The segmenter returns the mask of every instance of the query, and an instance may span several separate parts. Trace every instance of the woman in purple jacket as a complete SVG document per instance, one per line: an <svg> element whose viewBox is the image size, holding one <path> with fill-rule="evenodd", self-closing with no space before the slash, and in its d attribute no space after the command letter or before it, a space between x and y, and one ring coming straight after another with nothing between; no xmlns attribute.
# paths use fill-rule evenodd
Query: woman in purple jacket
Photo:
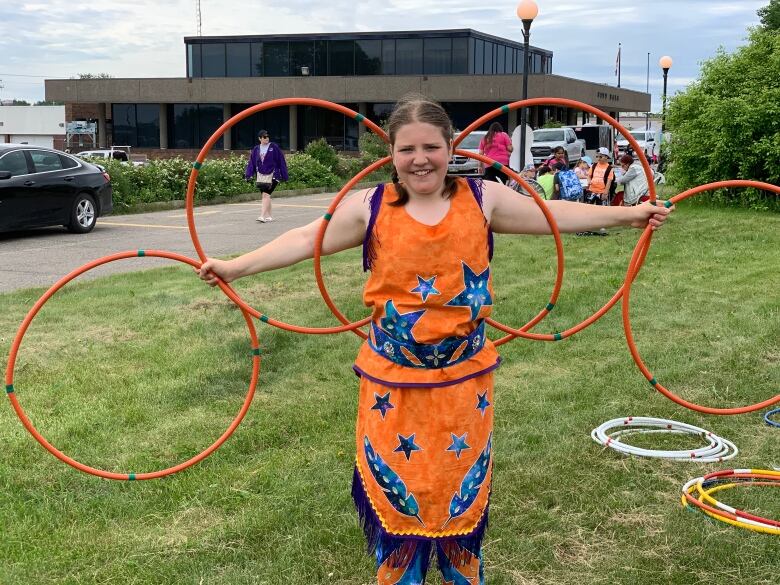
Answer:
<svg viewBox="0 0 780 585"><path fill-rule="evenodd" d="M258 134L259 144L253 147L250 153L245 175L247 181L254 180L258 189L262 194L262 203L261 214L256 221L263 223L273 221L271 214L271 194L280 181L288 181L288 174L286 162L281 148L275 143L271 142L267 130L261 130Z"/></svg>

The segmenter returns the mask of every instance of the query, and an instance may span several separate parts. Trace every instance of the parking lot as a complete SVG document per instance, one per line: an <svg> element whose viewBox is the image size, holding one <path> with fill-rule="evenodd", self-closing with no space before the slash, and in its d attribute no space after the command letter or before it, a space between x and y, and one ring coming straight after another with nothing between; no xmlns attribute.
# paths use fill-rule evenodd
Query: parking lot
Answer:
<svg viewBox="0 0 780 585"><path fill-rule="evenodd" d="M81 235L69 233L61 227L0 234L0 293L31 287L47 287L72 270L94 259L120 251L142 249L161 249L197 258L187 227L185 210L181 209L131 215L117 215L100 218L91 233ZM323 215L335 193L275 199L273 205L274 222L262 224L254 221L260 211L260 201L200 207L195 210L198 237L206 253L212 256L222 256L252 250L291 228L304 225ZM172 263L168 260L149 258L108 264L81 276L79 280L115 273L134 271Z"/></svg>

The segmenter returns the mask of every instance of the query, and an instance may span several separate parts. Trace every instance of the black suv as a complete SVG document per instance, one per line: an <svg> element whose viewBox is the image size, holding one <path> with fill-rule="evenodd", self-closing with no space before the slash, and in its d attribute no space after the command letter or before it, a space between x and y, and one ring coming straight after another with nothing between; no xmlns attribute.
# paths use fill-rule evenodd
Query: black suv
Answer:
<svg viewBox="0 0 780 585"><path fill-rule="evenodd" d="M110 177L103 168L56 150L21 144L0 144L0 231L6 231L56 225L62 225L76 233L87 233L93 229L98 217L112 212L113 206Z"/></svg>

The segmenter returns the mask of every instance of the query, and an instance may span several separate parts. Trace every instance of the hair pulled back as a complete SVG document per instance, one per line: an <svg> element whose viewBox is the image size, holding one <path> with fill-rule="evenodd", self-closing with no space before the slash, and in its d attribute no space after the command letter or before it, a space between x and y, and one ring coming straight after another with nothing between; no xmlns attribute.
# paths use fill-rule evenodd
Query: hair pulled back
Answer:
<svg viewBox="0 0 780 585"><path fill-rule="evenodd" d="M408 94L398 101L388 119L388 133L391 149L394 145L398 131L405 125L416 122L426 123L436 127L441 131L442 135L448 146L453 138L452 122L446 112L440 104L420 94ZM389 204L393 206L404 206L409 200L409 195L403 184L399 182L397 171L393 166L391 178L398 196L397 200ZM449 175L445 177L443 196L448 199L456 189L456 178Z"/></svg>

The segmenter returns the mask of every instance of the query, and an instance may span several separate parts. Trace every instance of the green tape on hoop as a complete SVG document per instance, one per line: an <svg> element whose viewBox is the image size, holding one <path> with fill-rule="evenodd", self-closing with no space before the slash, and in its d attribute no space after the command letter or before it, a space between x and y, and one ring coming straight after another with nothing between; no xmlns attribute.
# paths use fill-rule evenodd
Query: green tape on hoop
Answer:
<svg viewBox="0 0 780 585"><path fill-rule="evenodd" d="M501 107L501 111L504 113L509 113L510 109L509 105L504 105L502 106Z"/></svg>
<svg viewBox="0 0 780 585"><path fill-rule="evenodd" d="M137 256L140 257L144 257L145 255L145 250L138 250L137 252Z"/></svg>
<svg viewBox="0 0 780 585"><path fill-rule="evenodd" d="M664 202L664 206L667 208L669 208L674 204L670 201L668 200Z"/></svg>
<svg viewBox="0 0 780 585"><path fill-rule="evenodd" d="M136 475L135 473L132 473L128 474L128 480L131 481L132 481L136 479Z"/></svg>
<svg viewBox="0 0 780 585"><path fill-rule="evenodd" d="M563 339L563 336L559 333L555 333L553 336L555 341L559 341Z"/></svg>
<svg viewBox="0 0 780 585"><path fill-rule="evenodd" d="M501 170L503 166L502 164L498 162L493 162L495 163L492 163L491 167L496 170Z"/></svg>
<svg viewBox="0 0 780 585"><path fill-rule="evenodd" d="M657 380L653 377L653 378L649 380L649 383L654 387L658 384Z"/></svg>
<svg viewBox="0 0 780 585"><path fill-rule="evenodd" d="M9 384L11 385L6 385L6 392L9 394L14 393L14 388L13 384Z"/></svg>
<svg viewBox="0 0 780 585"><path fill-rule="evenodd" d="M200 170L202 167L202 163L197 161L193 163L193 167L197 170Z"/></svg>
<svg viewBox="0 0 780 585"><path fill-rule="evenodd" d="M267 323L269 319L266 315L260 315L259 320L263 322Z"/></svg>
<svg viewBox="0 0 780 585"><path fill-rule="evenodd" d="M366 117L359 113L355 116L355 120L359 122L362 122L365 118Z"/></svg>
<svg viewBox="0 0 780 585"><path fill-rule="evenodd" d="M332 217L332 214L328 213L327 212L324 216L325 221L329 221Z"/></svg>
<svg viewBox="0 0 780 585"><path fill-rule="evenodd" d="M253 348L252 351L252 355L256 356L260 356L261 355L261 351L260 348Z"/></svg>
<svg viewBox="0 0 780 585"><path fill-rule="evenodd" d="M555 305L552 303L548 303L547 307L546 305L546 310L548 311L552 311Z"/></svg>

